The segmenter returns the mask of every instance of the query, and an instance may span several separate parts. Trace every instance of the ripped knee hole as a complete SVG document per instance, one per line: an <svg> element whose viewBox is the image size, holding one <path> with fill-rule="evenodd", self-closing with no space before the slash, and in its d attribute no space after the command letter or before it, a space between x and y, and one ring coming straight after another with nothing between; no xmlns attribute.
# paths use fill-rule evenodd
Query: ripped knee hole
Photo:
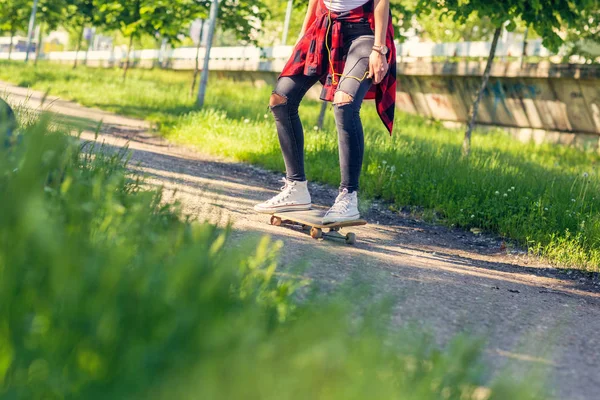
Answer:
<svg viewBox="0 0 600 400"><path fill-rule="evenodd" d="M280 95L276 93L272 93L271 98L270 96L269 106L272 107L283 105L287 104L288 99L284 96Z"/></svg>
<svg viewBox="0 0 600 400"><path fill-rule="evenodd" d="M333 105L336 106L340 106L349 104L353 102L353 97L350 95L346 93L341 91L337 91L334 96Z"/></svg>

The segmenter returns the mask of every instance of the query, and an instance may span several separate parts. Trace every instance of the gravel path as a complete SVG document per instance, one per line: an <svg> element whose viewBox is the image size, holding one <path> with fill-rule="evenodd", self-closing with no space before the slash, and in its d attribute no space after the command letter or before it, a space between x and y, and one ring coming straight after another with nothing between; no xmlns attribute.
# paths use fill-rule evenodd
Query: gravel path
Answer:
<svg viewBox="0 0 600 400"><path fill-rule="evenodd" d="M574 271L557 270L515 248L507 250L499 238L428 224L409 216L389 211L384 204L373 203L366 217L371 224L355 229L359 241L354 247L331 241L314 241L298 230L269 226L267 217L253 213L251 205L277 192L281 176L253 166L207 155L169 143L148 133L149 127L146 122L118 116L103 111L86 108L50 97L46 99L52 111L83 122L104 120L104 129L97 139L116 149L128 145L132 153L132 166L148 175L150 183L166 188L166 201L179 200L185 213L199 219L224 224L231 220L236 237L268 234L284 243L281 269L302 265L307 267L305 274L321 287L332 288L342 283L363 284L373 289L358 301L367 302L384 295L395 296L394 319L397 324L413 323L428 329L442 346L455 333L466 332L484 335L488 338L485 355L496 372L508 368L515 374L537 371L547 374L551 393L559 399L597 399L600 391L600 288L597 282ZM43 94L19 88L0 82L0 93L9 92L11 102L26 102L33 107L39 107ZM335 199L336 189L321 185L310 185L315 204L325 207ZM94 141L94 134L86 130L81 137Z"/></svg>

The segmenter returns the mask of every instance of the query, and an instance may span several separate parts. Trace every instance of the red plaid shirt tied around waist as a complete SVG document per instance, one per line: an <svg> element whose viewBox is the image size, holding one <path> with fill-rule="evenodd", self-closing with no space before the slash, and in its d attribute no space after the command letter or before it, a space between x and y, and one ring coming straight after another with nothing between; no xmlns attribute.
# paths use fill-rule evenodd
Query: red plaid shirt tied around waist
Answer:
<svg viewBox="0 0 600 400"><path fill-rule="evenodd" d="M328 15L329 11L324 4L324 0L320 0L316 10L316 19L296 45L280 76L290 76L302 74L309 76L321 76L320 80L323 85L321 100L332 101L340 78L333 77L326 47L326 43L329 20ZM375 99L377 112L391 135L393 128L396 92L396 49L393 41L394 31L390 14L386 35L386 45L389 49L387 60L389 64L388 72L380 83L372 85L364 99ZM370 0L362 6L350 11L338 13L331 12L332 25L329 32L332 66L336 74L342 73L345 66L344 39L341 27L342 22L352 23L361 22L369 22L374 31L374 1Z"/></svg>

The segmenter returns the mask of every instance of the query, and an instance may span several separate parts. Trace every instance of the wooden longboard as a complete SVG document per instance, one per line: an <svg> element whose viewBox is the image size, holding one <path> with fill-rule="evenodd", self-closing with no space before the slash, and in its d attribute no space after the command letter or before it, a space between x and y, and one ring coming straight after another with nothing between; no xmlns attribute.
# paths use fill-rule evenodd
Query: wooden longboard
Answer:
<svg viewBox="0 0 600 400"><path fill-rule="evenodd" d="M311 237L315 239L324 238L342 239L349 244L354 244L356 241L356 235L350 231L344 235L340 233L341 228L364 225L368 222L362 219L328 224L323 224L322 220L326 211L316 210L309 210L305 211L277 212L271 215L270 223L275 226L288 225L300 225L304 230L309 230Z"/></svg>

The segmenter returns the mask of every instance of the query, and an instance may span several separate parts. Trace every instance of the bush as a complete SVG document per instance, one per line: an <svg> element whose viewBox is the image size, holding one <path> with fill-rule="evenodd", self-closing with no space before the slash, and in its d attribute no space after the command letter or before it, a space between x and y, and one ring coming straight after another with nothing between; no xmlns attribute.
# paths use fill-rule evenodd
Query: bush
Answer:
<svg viewBox="0 0 600 400"><path fill-rule="evenodd" d="M0 397L5 398L52 399L186 398L203 399L431 399L532 398L529 391L514 384L492 383L480 360L481 342L459 336L442 352L418 332L390 333L384 305L361 311L350 310L343 298L325 298L313 293L300 303L291 295L304 284L301 280L276 276L277 244L266 239L232 242L226 229L182 219L176 205L162 204L160 191L143 191L139 177L130 175L125 166L126 152L82 143L60 132L49 131L47 119L26 128L21 143L6 150L0 157L0 195L4 202L0 216Z"/></svg>

